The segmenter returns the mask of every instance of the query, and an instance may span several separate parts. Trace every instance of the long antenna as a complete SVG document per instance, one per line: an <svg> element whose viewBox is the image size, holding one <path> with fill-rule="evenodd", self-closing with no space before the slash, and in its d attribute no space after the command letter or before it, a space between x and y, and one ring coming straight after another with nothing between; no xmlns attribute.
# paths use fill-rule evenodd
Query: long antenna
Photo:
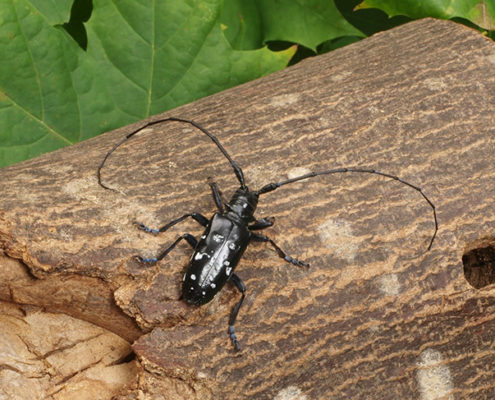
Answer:
<svg viewBox="0 0 495 400"><path fill-rule="evenodd" d="M410 183L396 176L373 169L353 168L336 168L338 169L324 170L326 171L313 172L283 181L276 183L270 183L255 192L255 193L259 195L273 191L282 186L302 180L322 175L326 175L338 173L345 173L349 172L374 174L386 177L400 182L418 191L428 203L432 209L434 220L434 232L430 241L427 251L431 249L434 240L438 230L438 224L435 206L425 194L421 188Z"/></svg>
<svg viewBox="0 0 495 400"><path fill-rule="evenodd" d="M119 146L144 129L151 126L169 121L175 121L189 124L197 128L209 137L217 146L230 163L242 188L247 189L244 178L243 172L239 165L232 159L226 150L214 135L213 135L194 121L173 117L165 118L150 122L130 133L121 140L106 154L98 168L97 175L99 185L106 189L116 191L102 183L101 175L101 171L106 161L109 157Z"/></svg>

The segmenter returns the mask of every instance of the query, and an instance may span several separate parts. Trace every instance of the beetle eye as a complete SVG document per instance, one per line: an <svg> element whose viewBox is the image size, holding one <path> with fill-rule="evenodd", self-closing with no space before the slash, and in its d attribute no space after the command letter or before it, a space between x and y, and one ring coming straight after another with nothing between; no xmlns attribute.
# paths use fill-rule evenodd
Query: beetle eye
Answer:
<svg viewBox="0 0 495 400"><path fill-rule="evenodd" d="M220 234L216 233L213 236L213 240L218 243L220 243L224 240L224 236Z"/></svg>

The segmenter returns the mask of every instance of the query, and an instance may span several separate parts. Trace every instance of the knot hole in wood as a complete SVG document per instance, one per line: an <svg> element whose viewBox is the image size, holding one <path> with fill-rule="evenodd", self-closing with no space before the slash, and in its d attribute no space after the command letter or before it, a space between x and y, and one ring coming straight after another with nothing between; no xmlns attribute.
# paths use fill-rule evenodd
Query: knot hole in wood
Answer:
<svg viewBox="0 0 495 400"><path fill-rule="evenodd" d="M464 269L464 275L469 284L475 288L479 289L489 285L495 283L495 244L485 245L483 246L478 246L478 247L465 252L462 258Z"/></svg>

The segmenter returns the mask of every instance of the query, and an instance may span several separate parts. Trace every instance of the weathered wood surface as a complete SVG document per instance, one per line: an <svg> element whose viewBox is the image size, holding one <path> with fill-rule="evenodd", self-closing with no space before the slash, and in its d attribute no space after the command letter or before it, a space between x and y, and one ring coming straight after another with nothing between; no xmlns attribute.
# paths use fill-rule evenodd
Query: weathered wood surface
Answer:
<svg viewBox="0 0 495 400"><path fill-rule="evenodd" d="M429 19L408 24L326 55L313 58L286 70L190 104L166 114L195 120L216 135L242 167L252 189L303 171L348 166L369 167L392 173L422 187L437 207L440 229L432 250L425 253L433 228L432 212L419 193L396 182L374 176L351 174L323 177L281 189L261 198L258 217L276 216L276 225L265 232L290 254L311 263L308 271L284 263L264 244L251 245L237 271L247 285L247 298L238 318L237 333L244 350L236 355L227 336L227 320L239 294L228 286L212 303L198 309L180 302L180 283L191 250L184 243L155 267L143 268L131 257L137 254L153 255L185 231L198 235L202 229L188 220L156 238L134 228L134 220L156 227L192 210L209 215L215 210L206 179L212 175L228 198L236 187L236 180L228 164L208 138L188 126L174 123L159 125L128 142L109 159L102 179L118 192L105 191L96 183L96 168L106 152L136 124L68 148L1 170L0 220L1 268L26 268L32 276L29 284L6 278L0 285L2 300L38 305L91 321L131 341L141 365L139 381L120 399L134 399L138 392L145 398L190 399L360 399L435 398L482 399L495 397L494 369L495 291L493 284L476 290L465 278L462 256L470 249L495 245L495 45L476 32L454 23ZM469 276L483 275L475 265Z"/></svg>

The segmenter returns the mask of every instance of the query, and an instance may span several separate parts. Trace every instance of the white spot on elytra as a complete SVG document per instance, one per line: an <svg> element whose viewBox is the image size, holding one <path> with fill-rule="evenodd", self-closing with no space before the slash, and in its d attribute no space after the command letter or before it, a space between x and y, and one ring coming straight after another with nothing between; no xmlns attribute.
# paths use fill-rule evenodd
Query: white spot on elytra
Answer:
<svg viewBox="0 0 495 400"><path fill-rule="evenodd" d="M226 275L229 276L232 270L232 268L231 267L227 267L226 270Z"/></svg>
<svg viewBox="0 0 495 400"><path fill-rule="evenodd" d="M454 390L450 370L443 360L442 354L439 351L431 349L426 349L421 354L417 363L418 370L417 373L417 378L421 396L421 400L434 400L438 399L453 400L454 396L450 393Z"/></svg>
<svg viewBox="0 0 495 400"><path fill-rule="evenodd" d="M191 274L190 279L191 277L191 280L195 281L196 279L196 275L195 274Z"/></svg>
<svg viewBox="0 0 495 400"><path fill-rule="evenodd" d="M277 393L273 400L308 400L307 396L303 394L301 390L295 386L290 386L286 388Z"/></svg>
<svg viewBox="0 0 495 400"><path fill-rule="evenodd" d="M184 274L183 279L184 282L186 279L187 274Z"/></svg>
<svg viewBox="0 0 495 400"><path fill-rule="evenodd" d="M237 246L236 245L235 243L231 242L230 243L229 241L228 246L230 250L235 250Z"/></svg>
<svg viewBox="0 0 495 400"><path fill-rule="evenodd" d="M204 240L206 237L206 235L202 235L201 238L202 239Z"/></svg>
<svg viewBox="0 0 495 400"><path fill-rule="evenodd" d="M205 296L206 294L206 292L204 291L202 291L202 295Z"/></svg>
<svg viewBox="0 0 495 400"><path fill-rule="evenodd" d="M359 248L358 239L353 233L352 226L347 221L335 219L328 219L318 226L319 237L323 245L332 250L335 256L339 258L344 259L350 262L353 261Z"/></svg>
<svg viewBox="0 0 495 400"><path fill-rule="evenodd" d="M215 283L211 283L210 287L213 289L216 288L216 284Z"/></svg>
<svg viewBox="0 0 495 400"><path fill-rule="evenodd" d="M296 167L294 168L293 168L287 172L287 177L290 179L292 179L300 176L305 175L312 172L310 169L303 167Z"/></svg>
<svg viewBox="0 0 495 400"><path fill-rule="evenodd" d="M396 274L388 274L380 277L379 282L380 291L385 294L388 295L398 295L400 292L401 285Z"/></svg>
<svg viewBox="0 0 495 400"><path fill-rule="evenodd" d="M224 240L224 236L220 234L214 234L213 236L213 240L218 243L220 243Z"/></svg>
<svg viewBox="0 0 495 400"><path fill-rule="evenodd" d="M202 259L204 254L205 253L197 253L194 258L196 260Z"/></svg>
<svg viewBox="0 0 495 400"><path fill-rule="evenodd" d="M225 260L223 264L225 266L229 266L230 264L231 263L227 260Z"/></svg>

